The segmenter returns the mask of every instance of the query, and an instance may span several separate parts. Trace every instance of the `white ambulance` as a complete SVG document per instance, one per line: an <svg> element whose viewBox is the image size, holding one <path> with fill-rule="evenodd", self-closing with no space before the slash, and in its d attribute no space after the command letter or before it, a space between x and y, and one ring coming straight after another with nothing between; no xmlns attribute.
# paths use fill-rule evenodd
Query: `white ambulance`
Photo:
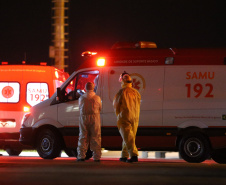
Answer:
<svg viewBox="0 0 226 185"><path fill-rule="evenodd" d="M73 73L51 98L31 108L31 112L25 116L23 124L20 132L20 142L37 149L40 156L45 159L52 159L58 157L63 148L69 155L76 155L76 150L79 131L79 114L78 99L81 93L85 91L84 87L87 82L91 81L95 83L95 92L101 97L103 108L101 113L102 135L102 147L108 150L121 150L122 140L118 130L116 117L112 105L114 97L121 87L121 85L118 80L121 73L125 71L131 75L133 82L133 87L137 89L141 95L141 108L139 125L136 140L136 144L140 151L179 151L181 157L188 162L199 163L211 157L218 163L226 163L226 65L226 49L158 49L154 43L144 42L136 43L118 43L113 46L112 49L105 52L98 52L96 55L88 57L78 70Z"/></svg>
<svg viewBox="0 0 226 185"><path fill-rule="evenodd" d="M19 131L21 126L21 122L23 117L29 110L33 106L47 99L52 96L58 87L69 77L68 73L51 66L46 66L46 63L41 62L41 65L10 65L6 62L2 62L2 65L0 65L0 148L6 150L9 155L19 155L23 149L30 149L19 143Z"/></svg>

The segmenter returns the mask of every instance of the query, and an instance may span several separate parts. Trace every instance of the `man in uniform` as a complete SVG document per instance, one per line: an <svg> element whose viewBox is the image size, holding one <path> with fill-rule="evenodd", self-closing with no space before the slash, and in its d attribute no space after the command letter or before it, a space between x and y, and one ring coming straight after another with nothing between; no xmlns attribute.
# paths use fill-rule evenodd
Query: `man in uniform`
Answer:
<svg viewBox="0 0 226 185"><path fill-rule="evenodd" d="M82 95L79 99L80 118L79 127L79 137L77 151L77 161L85 161L86 153L89 145L90 143L90 149L93 153L93 158L95 162L99 162L101 157L101 128L100 113L102 106L101 102L101 98L95 94L94 89L94 85L92 82L88 82L85 87L86 91L86 93Z"/></svg>
<svg viewBox="0 0 226 185"><path fill-rule="evenodd" d="M125 72L120 75L121 87L122 87L116 95L113 102L114 109L117 117L117 125L122 138L123 139L122 150L120 161L127 162L138 162L138 151L135 142L136 135L139 121L140 107L140 103L141 97L139 93L136 89L132 88L132 80L129 74ZM127 158L130 156L130 159Z"/></svg>

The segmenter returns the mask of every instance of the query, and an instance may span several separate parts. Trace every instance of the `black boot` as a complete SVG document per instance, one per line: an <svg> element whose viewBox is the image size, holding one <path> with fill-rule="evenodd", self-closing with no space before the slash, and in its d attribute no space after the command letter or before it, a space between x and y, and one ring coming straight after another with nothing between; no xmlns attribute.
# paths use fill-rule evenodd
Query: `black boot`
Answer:
<svg viewBox="0 0 226 185"><path fill-rule="evenodd" d="M126 160L126 162L130 163L134 162L138 162L138 157L136 156L132 156L131 158Z"/></svg>
<svg viewBox="0 0 226 185"><path fill-rule="evenodd" d="M125 162L127 161L127 158L123 158L123 157L119 159L120 161Z"/></svg>
<svg viewBox="0 0 226 185"><path fill-rule="evenodd" d="M84 162L86 160L84 159L77 159L76 161L80 162Z"/></svg>

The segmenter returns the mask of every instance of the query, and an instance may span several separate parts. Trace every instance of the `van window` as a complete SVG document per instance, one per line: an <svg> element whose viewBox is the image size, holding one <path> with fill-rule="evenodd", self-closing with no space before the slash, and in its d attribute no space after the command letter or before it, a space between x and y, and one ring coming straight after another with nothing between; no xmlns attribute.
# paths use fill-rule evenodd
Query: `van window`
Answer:
<svg viewBox="0 0 226 185"><path fill-rule="evenodd" d="M0 82L0 102L3 103L17 103L19 102L20 90L20 84L17 82Z"/></svg>
<svg viewBox="0 0 226 185"><path fill-rule="evenodd" d="M86 83L89 82L93 82L95 84L95 88L94 90L96 93L98 84L99 76L99 71L95 71L97 70L93 71L83 72L76 75L68 84L65 88L65 95L67 96L69 101L75 99L76 93L79 93L81 95L85 93L86 92L85 87Z"/></svg>
<svg viewBox="0 0 226 185"><path fill-rule="evenodd" d="M26 99L27 103L31 105L32 106L33 106L49 98L49 94L48 85L47 83L28 83L27 86L26 92L27 94Z"/></svg>
<svg viewBox="0 0 226 185"><path fill-rule="evenodd" d="M94 91L96 92L97 90L99 78L99 71L87 71L89 72L79 73L77 83L77 87L76 89L84 93L85 93L86 89L85 91L85 86L87 82L93 82L95 86Z"/></svg>

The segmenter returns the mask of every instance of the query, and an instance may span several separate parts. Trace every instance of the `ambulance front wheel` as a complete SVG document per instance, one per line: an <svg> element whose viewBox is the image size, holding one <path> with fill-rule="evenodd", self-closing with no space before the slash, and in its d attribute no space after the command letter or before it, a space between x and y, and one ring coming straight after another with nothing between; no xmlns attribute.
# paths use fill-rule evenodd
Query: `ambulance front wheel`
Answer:
<svg viewBox="0 0 226 185"><path fill-rule="evenodd" d="M199 163L205 161L210 155L210 146L208 140L202 134L198 134L194 135L187 135L181 138L179 145L179 152L181 157L186 161L192 163Z"/></svg>
<svg viewBox="0 0 226 185"><path fill-rule="evenodd" d="M211 156L214 161L221 164L226 164L226 148L222 149L215 150L213 151Z"/></svg>
<svg viewBox="0 0 226 185"><path fill-rule="evenodd" d="M57 133L50 129L43 129L38 133L36 145L39 156L43 158L44 159L53 159L60 156L62 148L61 146L61 142L59 137Z"/></svg>

